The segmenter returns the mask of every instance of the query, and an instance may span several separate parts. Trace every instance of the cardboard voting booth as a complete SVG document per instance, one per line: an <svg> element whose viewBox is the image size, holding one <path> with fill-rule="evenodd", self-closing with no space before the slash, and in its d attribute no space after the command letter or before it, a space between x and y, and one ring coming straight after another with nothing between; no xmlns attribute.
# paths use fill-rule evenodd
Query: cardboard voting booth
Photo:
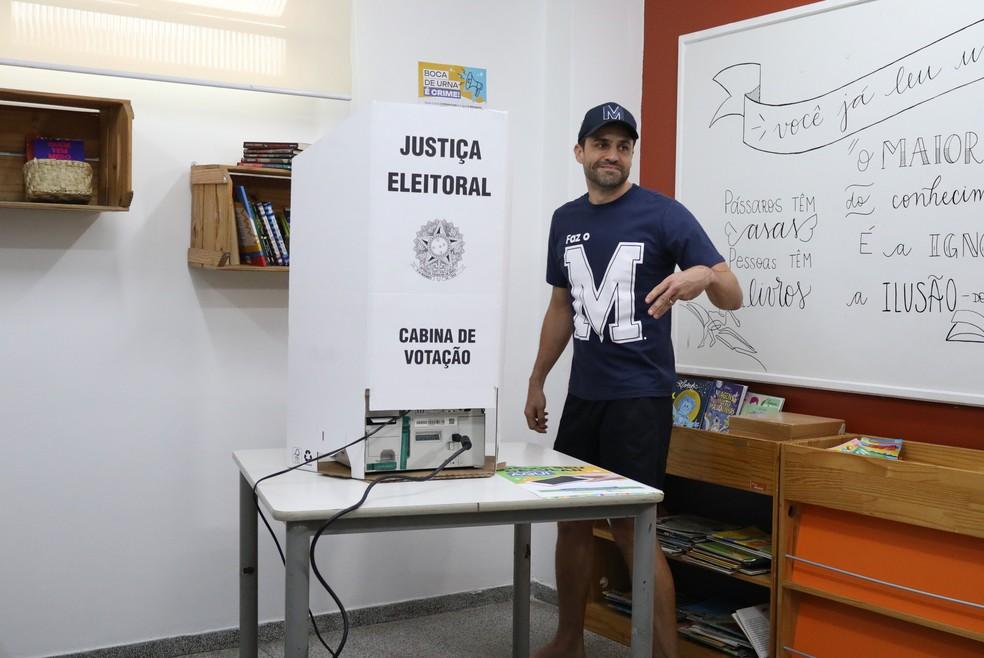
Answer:
<svg viewBox="0 0 984 658"><path fill-rule="evenodd" d="M330 455L367 433L367 418L375 412L406 410L455 410L469 415L484 409L486 453L495 452L497 394L501 365L507 207L507 122L505 113L486 110L375 102L368 110L354 115L293 160L288 372L288 456L292 465L318 455ZM364 442L344 451L354 477L364 477L367 462ZM427 413L428 423L454 422L454 414Z"/></svg>

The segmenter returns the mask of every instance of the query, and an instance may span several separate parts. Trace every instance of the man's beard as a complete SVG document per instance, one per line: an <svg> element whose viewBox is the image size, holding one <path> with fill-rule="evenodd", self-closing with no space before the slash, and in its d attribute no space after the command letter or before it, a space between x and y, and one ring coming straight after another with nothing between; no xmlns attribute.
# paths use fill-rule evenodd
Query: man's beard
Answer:
<svg viewBox="0 0 984 658"><path fill-rule="evenodd" d="M621 169L616 170L608 169L601 171L589 166L584 167L586 177L597 186L604 189L616 189L622 186L628 177L628 173Z"/></svg>

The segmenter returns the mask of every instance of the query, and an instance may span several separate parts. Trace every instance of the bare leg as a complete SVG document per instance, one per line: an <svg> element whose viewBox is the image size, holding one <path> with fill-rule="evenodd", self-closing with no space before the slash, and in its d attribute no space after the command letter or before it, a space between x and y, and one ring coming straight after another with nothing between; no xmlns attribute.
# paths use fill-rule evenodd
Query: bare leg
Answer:
<svg viewBox="0 0 984 658"><path fill-rule="evenodd" d="M678 643L675 604L675 590L671 572L663 551L657 547L655 560L654 588L655 592L654 605L654 637L653 656L663 658L678 658ZM632 518L610 519L615 540L631 573L633 561L633 538L634 524Z"/></svg>
<svg viewBox="0 0 984 658"><path fill-rule="evenodd" d="M590 578L593 550L592 521L575 521L571 522L559 522L555 559L556 575L559 609L558 629L553 641L539 651L534 658L583 658L585 654L583 634L586 602L590 587Z"/></svg>

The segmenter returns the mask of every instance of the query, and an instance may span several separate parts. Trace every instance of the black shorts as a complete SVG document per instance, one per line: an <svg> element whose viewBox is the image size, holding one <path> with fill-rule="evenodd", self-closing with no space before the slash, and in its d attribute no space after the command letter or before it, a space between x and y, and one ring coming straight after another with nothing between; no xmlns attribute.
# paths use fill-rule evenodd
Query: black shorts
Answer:
<svg viewBox="0 0 984 658"><path fill-rule="evenodd" d="M554 446L555 450L656 488L663 487L672 423L672 400L669 396L596 401L582 399L569 394L565 404Z"/></svg>

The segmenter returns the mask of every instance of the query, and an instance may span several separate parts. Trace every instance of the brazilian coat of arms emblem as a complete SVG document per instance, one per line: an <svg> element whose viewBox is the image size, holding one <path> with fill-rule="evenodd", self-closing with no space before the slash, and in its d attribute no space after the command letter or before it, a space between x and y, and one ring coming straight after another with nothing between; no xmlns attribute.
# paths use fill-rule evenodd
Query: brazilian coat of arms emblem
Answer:
<svg viewBox="0 0 984 658"><path fill-rule="evenodd" d="M439 281L448 280L455 277L463 268L462 262L465 244L462 234L454 224L442 219L435 219L426 223L417 231L413 245L415 260L413 266L416 271L427 279Z"/></svg>

